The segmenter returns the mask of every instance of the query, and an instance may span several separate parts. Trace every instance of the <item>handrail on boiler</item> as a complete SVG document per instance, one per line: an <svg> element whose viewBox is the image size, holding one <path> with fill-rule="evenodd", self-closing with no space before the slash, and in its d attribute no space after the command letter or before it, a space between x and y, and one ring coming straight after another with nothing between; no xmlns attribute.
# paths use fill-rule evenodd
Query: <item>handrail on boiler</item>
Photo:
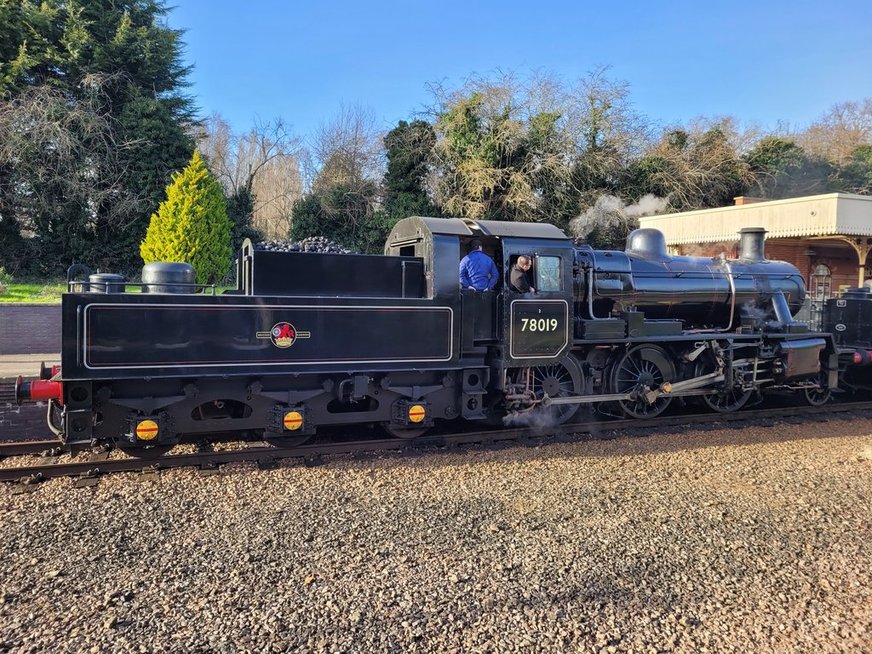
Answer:
<svg viewBox="0 0 872 654"><path fill-rule="evenodd" d="M714 330L717 332L727 332L731 330L735 319L736 295L736 286L733 272L729 263L725 261L723 264L726 269L725 275L728 281L730 290L730 314L728 324L725 328ZM588 311L591 320L597 321L606 320L608 318L600 318L594 315L594 302L593 298L595 290L594 267L590 266L587 273L588 279L588 291L587 295Z"/></svg>

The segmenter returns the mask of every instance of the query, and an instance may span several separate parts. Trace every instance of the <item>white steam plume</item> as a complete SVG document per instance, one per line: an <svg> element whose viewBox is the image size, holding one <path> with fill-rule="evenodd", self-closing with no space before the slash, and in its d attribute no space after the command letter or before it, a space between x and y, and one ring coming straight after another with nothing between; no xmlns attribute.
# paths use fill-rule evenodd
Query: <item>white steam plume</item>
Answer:
<svg viewBox="0 0 872 654"><path fill-rule="evenodd" d="M570 222L570 231L579 238L585 238L597 227L625 226L629 228L638 227L638 217L656 214L666 210L667 200L657 197L652 194L646 194L635 204L627 205L618 197L611 195L603 195L598 198L592 207Z"/></svg>

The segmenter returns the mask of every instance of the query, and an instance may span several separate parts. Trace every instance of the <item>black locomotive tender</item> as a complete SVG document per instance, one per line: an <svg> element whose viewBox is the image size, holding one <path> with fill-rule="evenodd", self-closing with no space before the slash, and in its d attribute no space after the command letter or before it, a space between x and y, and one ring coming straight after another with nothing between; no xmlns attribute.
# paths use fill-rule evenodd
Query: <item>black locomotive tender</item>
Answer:
<svg viewBox="0 0 872 654"><path fill-rule="evenodd" d="M850 288L839 297L828 299L825 304L823 323L823 330L833 334L837 346L843 352L842 361L842 368L839 384L840 388L852 392L872 392L872 289L867 281L866 286L859 288Z"/></svg>
<svg viewBox="0 0 872 654"><path fill-rule="evenodd" d="M693 398L716 411L730 412L774 389L798 392L811 404L823 403L839 382L839 350L831 333L815 332L792 318L806 296L803 278L792 264L764 259L764 229L743 229L738 260L668 256L662 232L639 228L628 237L626 251L600 251L574 242L552 225L412 217L400 221L389 236L383 256L257 251L246 241L237 260L237 289L217 295L193 284L193 270L186 264L149 264L143 272L143 293L126 293L123 277L103 274L76 281L83 271L70 270L70 291L63 296L62 365L42 372L40 381L18 383L18 400L49 400L49 426L68 443L104 441L135 448L173 445L182 437L244 433L288 443L301 443L322 426L378 422L398 438L415 438L441 420L497 421L511 418L566 422L582 404L618 407L628 416L643 418L660 415L675 398ZM460 289L457 265L472 239L480 239L504 277L489 293ZM518 294L508 286L508 271L521 254L533 255L532 293Z"/></svg>

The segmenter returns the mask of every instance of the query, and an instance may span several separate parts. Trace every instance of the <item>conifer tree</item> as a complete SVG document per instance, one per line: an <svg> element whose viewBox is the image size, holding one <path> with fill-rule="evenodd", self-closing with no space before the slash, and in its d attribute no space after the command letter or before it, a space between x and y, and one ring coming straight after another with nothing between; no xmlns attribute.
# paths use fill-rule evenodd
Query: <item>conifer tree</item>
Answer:
<svg viewBox="0 0 872 654"><path fill-rule="evenodd" d="M182 30L172 29L166 21L171 9L164 0L0 0L0 113L21 121L28 132L42 131L48 138L22 149L5 136L26 131L18 126L0 125L0 146L7 146L13 154L0 158L0 265L22 266L30 274L59 274L76 260L126 273L138 266L137 247L145 233L149 217L157 208L172 174L185 165L195 144L190 133L196 109L193 98L185 93L190 68L184 64ZM106 156L96 165L92 156L61 158L52 138L88 147L98 140L110 146L111 165L106 165ZM43 122L34 120L32 99L50 98ZM81 193L69 193L66 179L81 180ZM81 116L89 114L90 120L62 120L68 116ZM96 121L102 125L99 134L90 128ZM84 182L90 183L95 191L89 194ZM61 180L61 184L47 184L44 180ZM22 232L36 236L22 239Z"/></svg>
<svg viewBox="0 0 872 654"><path fill-rule="evenodd" d="M384 138L387 162L387 168L383 179L384 195L384 208L392 225L400 219L410 216L438 216L440 211L432 204L427 192L427 179L433 158L433 152L436 142L436 135L432 126L421 119L410 122L402 120Z"/></svg>
<svg viewBox="0 0 872 654"><path fill-rule="evenodd" d="M229 269L231 261L231 224L220 184L208 170L198 152L195 151L187 167L173 176L173 181L167 188L167 196L151 219L145 238L140 247L140 254L145 263L157 261L173 261L190 263L195 269L197 283L213 283L224 277Z"/></svg>

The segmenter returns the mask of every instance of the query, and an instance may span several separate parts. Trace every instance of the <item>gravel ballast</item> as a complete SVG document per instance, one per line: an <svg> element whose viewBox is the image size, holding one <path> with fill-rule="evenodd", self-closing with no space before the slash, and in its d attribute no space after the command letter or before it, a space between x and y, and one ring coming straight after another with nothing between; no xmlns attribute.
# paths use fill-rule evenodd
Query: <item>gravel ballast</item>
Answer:
<svg viewBox="0 0 872 654"><path fill-rule="evenodd" d="M421 454L334 458L313 469L292 463L266 472L247 465L225 467L220 475L202 477L190 470L169 471L148 482L130 474L111 476L90 489L73 489L70 480L48 481L32 494L14 495L9 485L0 490L0 652L702 652L865 652L872 646L872 420L863 419L694 431L638 438Z"/></svg>

